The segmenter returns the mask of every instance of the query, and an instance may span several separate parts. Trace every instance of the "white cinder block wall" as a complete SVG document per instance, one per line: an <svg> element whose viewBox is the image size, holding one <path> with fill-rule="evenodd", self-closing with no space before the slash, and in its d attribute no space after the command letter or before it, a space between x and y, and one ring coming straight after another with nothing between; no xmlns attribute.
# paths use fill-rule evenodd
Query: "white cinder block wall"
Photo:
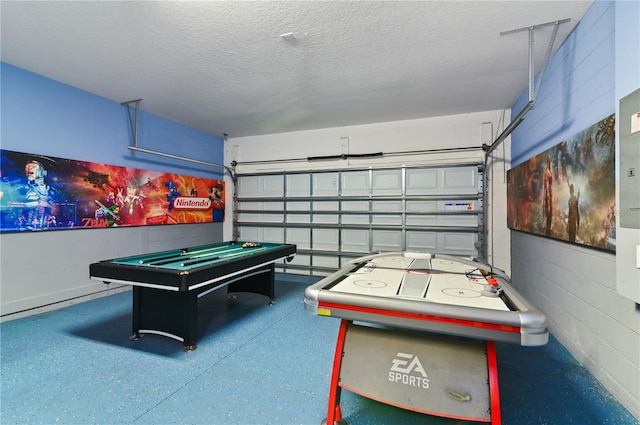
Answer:
<svg viewBox="0 0 640 425"><path fill-rule="evenodd" d="M511 240L512 276L514 285L548 316L550 332L636 417L640 417L640 310L635 302L617 293L616 263L635 247L633 243L622 243L621 231L628 231L618 227L617 254L589 249L528 234L513 231ZM618 68L617 57L614 53L614 33L618 31L615 7L632 7L635 17L635 67L623 66L625 70L635 70L635 80L638 85L638 55L637 19L640 15L640 8L636 2L595 2L570 36L551 59L534 108L512 135L511 142L513 165L516 165L572 136L615 112L618 99L615 88L614 68ZM640 275L638 270L628 266L625 277ZM634 55L633 49L627 49L622 56ZM514 113L521 108L516 104L513 109ZM636 284L640 286L640 279L636 278Z"/></svg>

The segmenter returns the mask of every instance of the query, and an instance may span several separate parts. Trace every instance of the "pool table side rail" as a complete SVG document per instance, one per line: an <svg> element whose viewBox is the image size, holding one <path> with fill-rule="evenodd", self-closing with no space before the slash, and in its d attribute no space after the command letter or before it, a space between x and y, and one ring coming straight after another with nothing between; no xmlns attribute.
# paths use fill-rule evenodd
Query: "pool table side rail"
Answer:
<svg viewBox="0 0 640 425"><path fill-rule="evenodd" d="M233 257L217 262L214 267L210 264L193 267L188 270L182 270L160 266L156 267L146 265L117 263L113 260L104 260L96 262L90 264L90 278L108 283L117 283L144 286L176 291L189 291L195 286L204 282L213 281L217 278L235 273L241 270L250 268L258 264L263 265L294 257L296 250L296 245L284 245L258 252L258 257L252 255Z"/></svg>

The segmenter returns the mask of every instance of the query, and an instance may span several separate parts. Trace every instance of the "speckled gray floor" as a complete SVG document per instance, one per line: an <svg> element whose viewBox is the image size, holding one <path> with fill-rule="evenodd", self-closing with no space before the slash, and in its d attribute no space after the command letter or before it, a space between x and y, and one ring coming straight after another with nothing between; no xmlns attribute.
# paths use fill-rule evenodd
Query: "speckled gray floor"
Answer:
<svg viewBox="0 0 640 425"><path fill-rule="evenodd" d="M148 336L138 341L129 341L131 322L131 294L127 292L42 314L0 324L1 364L0 424L277 424L301 424L318 425L326 416L329 382L339 320L317 317L305 311L302 303L304 287L313 282L307 278L278 275L276 305L267 306L265 297L245 293L235 300L228 300L221 291L201 300L200 338L196 352L182 352L180 343L162 337ZM545 347L529 348L497 343L503 425L541 424L638 424L555 339ZM409 424L459 424L464 422L418 414L388 406L343 390L341 404L343 417L350 425Z"/></svg>

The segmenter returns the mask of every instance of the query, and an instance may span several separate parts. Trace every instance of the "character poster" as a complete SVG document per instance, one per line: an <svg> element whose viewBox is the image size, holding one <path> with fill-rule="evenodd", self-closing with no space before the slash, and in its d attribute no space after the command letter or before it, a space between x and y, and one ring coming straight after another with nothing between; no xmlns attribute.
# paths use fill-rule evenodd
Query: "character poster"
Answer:
<svg viewBox="0 0 640 425"><path fill-rule="evenodd" d="M105 227L154 225L188 223L219 222L224 220L225 181L110 165L72 160L4 150L0 150L1 159L0 178L0 232L15 232Z"/></svg>
<svg viewBox="0 0 640 425"><path fill-rule="evenodd" d="M616 248L615 195L615 116L611 115L583 131L508 171L507 176L507 222L509 228L613 252Z"/></svg>

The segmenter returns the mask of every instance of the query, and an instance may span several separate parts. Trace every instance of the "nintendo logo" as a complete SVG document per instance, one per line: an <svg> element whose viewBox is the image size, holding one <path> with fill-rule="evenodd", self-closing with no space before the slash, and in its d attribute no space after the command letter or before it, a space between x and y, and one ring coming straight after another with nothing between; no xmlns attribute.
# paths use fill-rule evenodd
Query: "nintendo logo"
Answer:
<svg viewBox="0 0 640 425"><path fill-rule="evenodd" d="M174 201L174 208L181 210L206 210L211 208L211 199L202 197L177 197Z"/></svg>

